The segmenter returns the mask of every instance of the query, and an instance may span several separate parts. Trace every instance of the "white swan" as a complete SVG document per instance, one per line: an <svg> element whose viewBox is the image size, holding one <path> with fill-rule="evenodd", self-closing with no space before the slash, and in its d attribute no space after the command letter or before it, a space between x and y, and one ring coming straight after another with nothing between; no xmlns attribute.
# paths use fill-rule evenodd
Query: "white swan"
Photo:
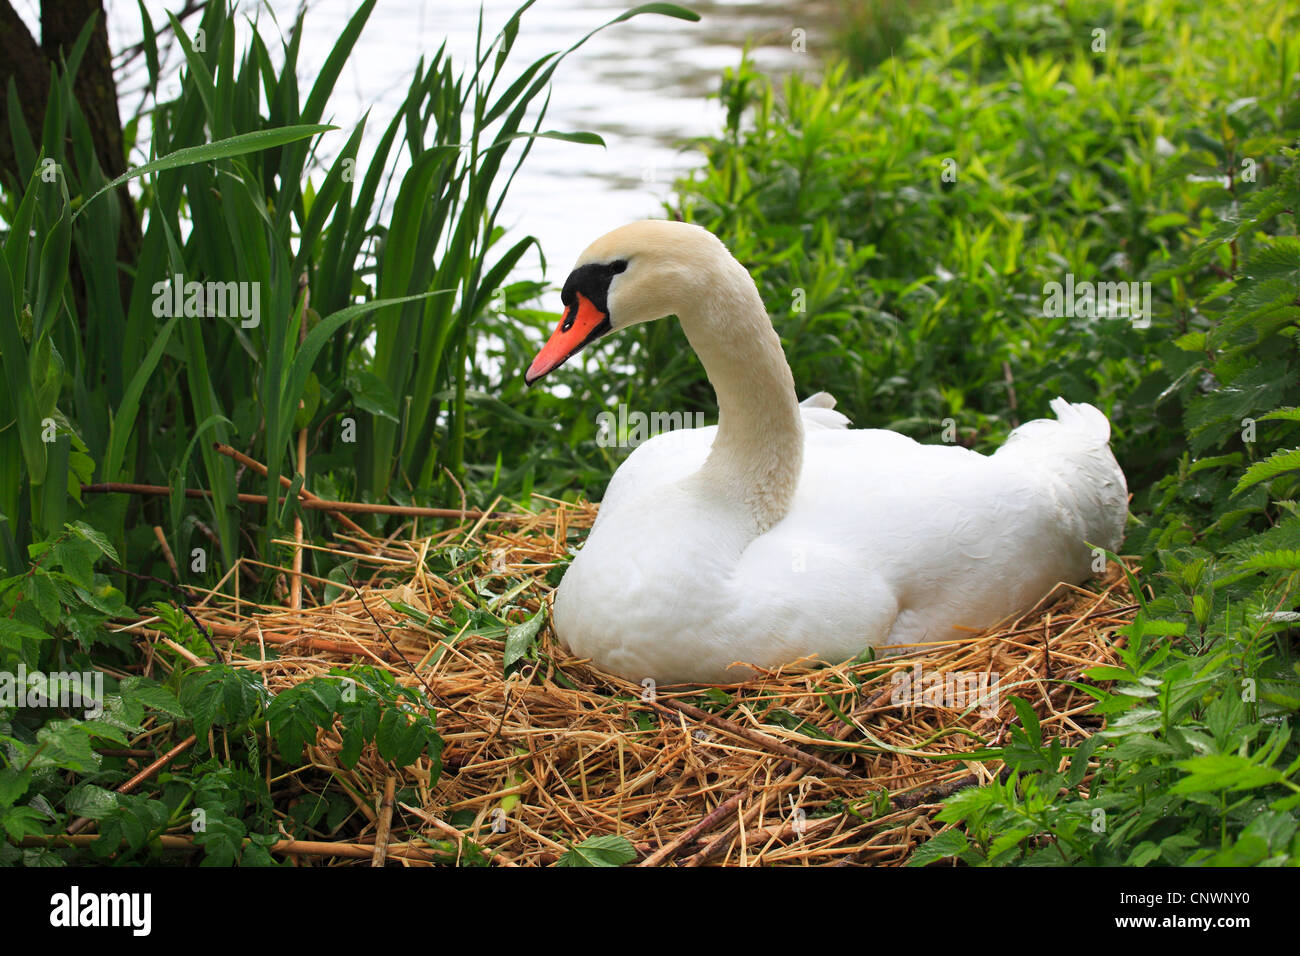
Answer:
<svg viewBox="0 0 1300 956"><path fill-rule="evenodd" d="M717 393L719 425L662 434L640 445L615 472L593 527L554 595L555 631L574 653L635 681L708 683L743 680L754 674L743 662L770 668L808 657L836 663L858 655L865 647L952 640L1033 604L1060 581L1080 582L1090 575L1094 547L1118 548L1127 512L1126 481L1108 446L1109 421L1092 405L1052 401L1058 419L1024 423L991 457L950 445L925 445L886 430L852 430L823 392L799 405L789 367L753 280L717 238L699 226L646 220L615 229L585 250L563 288L564 318L525 374L530 385L606 333L675 313Z"/></svg>

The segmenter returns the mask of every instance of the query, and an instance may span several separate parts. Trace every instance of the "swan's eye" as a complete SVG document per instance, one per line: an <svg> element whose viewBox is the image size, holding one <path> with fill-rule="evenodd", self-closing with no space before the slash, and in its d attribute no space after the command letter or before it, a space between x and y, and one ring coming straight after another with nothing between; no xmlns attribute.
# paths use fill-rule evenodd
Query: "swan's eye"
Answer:
<svg viewBox="0 0 1300 956"><path fill-rule="evenodd" d="M566 281L561 294L561 300L567 312L575 306L579 294L595 305L602 312L607 314L607 299L610 284L614 276L626 271L628 264L627 259L619 259L608 263L591 263L578 267L571 273Z"/></svg>
<svg viewBox="0 0 1300 956"><path fill-rule="evenodd" d="M560 295L565 311L557 328L525 374L525 381L530 385L564 362L591 342L612 331L613 327L609 313L608 298L610 284L614 276L627 270L628 264L625 258L608 263L590 263L576 268L568 277Z"/></svg>

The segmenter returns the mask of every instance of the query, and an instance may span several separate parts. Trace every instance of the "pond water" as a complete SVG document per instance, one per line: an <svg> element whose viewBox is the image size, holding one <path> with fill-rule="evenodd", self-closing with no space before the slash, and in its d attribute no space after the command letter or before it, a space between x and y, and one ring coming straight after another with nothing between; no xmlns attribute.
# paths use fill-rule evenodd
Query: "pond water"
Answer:
<svg viewBox="0 0 1300 956"><path fill-rule="evenodd" d="M798 3L763 0L686 0L682 4L702 16L697 24L647 14L609 28L562 64L553 79L553 93L544 128L566 131L591 130L603 136L608 148L539 140L510 190L501 221L517 239L532 233L543 243L551 282L562 282L577 255L592 239L630 220L660 215L675 176L698 165L700 154L684 146L691 138L719 133L725 117L715 95L723 67L736 65L747 42L757 67L772 73L814 69L838 0ZM372 109L371 134L376 136L401 101L418 58L431 56L445 39L455 64L472 60L480 6L467 0L380 0L337 86L327 119L343 128L336 134L340 146L366 109ZM634 5L636 0L541 0L524 16L512 56L517 71L551 50L563 49L589 31ZM354 0L311 0L299 64L304 91L356 7ZM120 51L140 38L140 20L135 0L114 0L108 7L113 48ZM518 6L516 0L483 0L484 36L494 36ZM298 3L271 0L260 6L264 37L275 36L267 8L285 30L293 21ZM120 79L124 117L138 109L138 80L129 68ZM155 23L165 22L164 10L180 3L145 3ZM518 269L519 278L542 276L535 256ZM18 7L30 24L35 22L35 0L20 0ZM794 30L803 30L805 52L794 51ZM252 17L260 7L246 1L240 6Z"/></svg>

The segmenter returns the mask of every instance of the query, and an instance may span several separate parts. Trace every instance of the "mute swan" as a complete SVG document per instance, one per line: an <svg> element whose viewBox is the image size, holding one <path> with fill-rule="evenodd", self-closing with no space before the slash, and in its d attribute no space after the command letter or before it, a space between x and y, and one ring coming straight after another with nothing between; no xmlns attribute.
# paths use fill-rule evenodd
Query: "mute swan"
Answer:
<svg viewBox="0 0 1300 956"><path fill-rule="evenodd" d="M790 368L752 278L713 234L692 224L652 220L628 224L600 238L582 254L562 290L564 316L524 376L530 386L587 345L612 331L675 314L717 392L719 425L664 433L638 446L614 473L589 536L557 588L552 613L557 635L573 652L634 681L713 683L745 680L755 673L745 663L771 668L808 657L831 663L853 658L867 647L953 640L1033 604L1060 581L1079 582L1089 577L1094 545L1114 550L1120 543L1127 512L1126 481L1108 446L1110 425L1093 405L1052 401L1057 418L1022 424L991 457L957 446L923 445L893 431L852 429L824 392L798 403Z"/></svg>

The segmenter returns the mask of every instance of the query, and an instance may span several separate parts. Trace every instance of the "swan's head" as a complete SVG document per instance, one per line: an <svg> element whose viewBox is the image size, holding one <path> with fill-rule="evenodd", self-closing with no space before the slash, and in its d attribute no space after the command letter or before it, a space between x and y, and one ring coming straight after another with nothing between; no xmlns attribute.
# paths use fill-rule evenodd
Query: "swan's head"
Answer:
<svg viewBox="0 0 1300 956"><path fill-rule="evenodd" d="M601 237L582 253L564 285L561 296L564 312L557 328L524 375L528 385L533 384L594 341L614 331L681 312L706 294L709 282L718 279L718 265L735 261L715 235L694 224L657 220L646 220L625 225Z"/></svg>

